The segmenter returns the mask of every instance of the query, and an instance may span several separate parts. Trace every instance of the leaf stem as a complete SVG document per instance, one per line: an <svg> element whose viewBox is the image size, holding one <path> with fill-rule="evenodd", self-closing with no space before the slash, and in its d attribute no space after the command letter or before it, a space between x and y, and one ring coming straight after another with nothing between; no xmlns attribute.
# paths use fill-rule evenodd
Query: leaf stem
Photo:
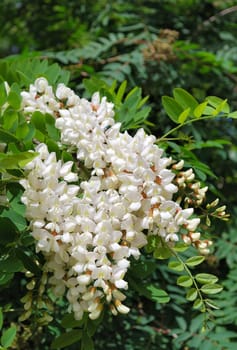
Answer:
<svg viewBox="0 0 237 350"><path fill-rule="evenodd" d="M186 125L190 124L194 122L204 120L216 118L216 116L212 116L208 115L210 116L206 116L199 118L197 118L185 121L184 123L178 125L172 129L170 130L160 138L156 140L158 141L156 142L166 141L168 136L174 132L178 130L182 127ZM222 116L219 117L226 117L226 115Z"/></svg>
<svg viewBox="0 0 237 350"><path fill-rule="evenodd" d="M185 270L188 274L192 280L195 288L197 290L199 297L203 304L205 309L202 311L206 312L206 309L205 302L198 286L196 281L187 265L185 263L182 259L173 249L169 247L169 248L172 253L180 263L182 263L183 266Z"/></svg>

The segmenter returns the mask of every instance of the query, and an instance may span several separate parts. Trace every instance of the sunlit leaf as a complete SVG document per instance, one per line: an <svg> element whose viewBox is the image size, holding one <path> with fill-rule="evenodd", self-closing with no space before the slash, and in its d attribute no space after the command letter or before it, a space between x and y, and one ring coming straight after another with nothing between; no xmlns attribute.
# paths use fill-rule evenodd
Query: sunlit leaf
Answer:
<svg viewBox="0 0 237 350"><path fill-rule="evenodd" d="M192 111L198 106L198 103L194 97L189 93L185 90L181 88L175 88L173 92L174 97L177 103L184 109L190 108L191 112Z"/></svg>
<svg viewBox="0 0 237 350"><path fill-rule="evenodd" d="M195 108L193 113L196 118L200 118L202 115L208 103L208 101L204 102L200 104Z"/></svg>
<svg viewBox="0 0 237 350"><path fill-rule="evenodd" d="M150 292L151 296L151 300L161 303L165 303L169 302L170 298L168 294L164 290L154 287L156 286L150 285L145 288Z"/></svg>
<svg viewBox="0 0 237 350"><path fill-rule="evenodd" d="M16 93L16 92L11 90L8 95L7 101L11 107L12 107L16 110L20 109L21 103L21 98L20 94Z"/></svg>
<svg viewBox="0 0 237 350"><path fill-rule="evenodd" d="M186 251L189 247L190 246L186 244L181 242L178 242L173 248L174 250L178 252L182 252Z"/></svg>
<svg viewBox="0 0 237 350"><path fill-rule="evenodd" d="M181 124L183 124L189 116L190 114L190 110L192 109L188 108L186 109L180 114L178 118L178 122Z"/></svg>
<svg viewBox="0 0 237 350"><path fill-rule="evenodd" d="M205 257L203 256L194 256L189 258L188 258L185 263L189 266L195 266L201 264L205 259Z"/></svg>
<svg viewBox="0 0 237 350"><path fill-rule="evenodd" d="M222 111L226 113L229 113L230 109L229 104L228 106L227 100L224 100L216 96L209 96L205 98L211 106L215 108L218 112Z"/></svg>
<svg viewBox="0 0 237 350"><path fill-rule="evenodd" d="M191 277L187 275L183 275L185 276L180 276L177 280L177 284L183 287L191 287L193 283L193 281Z"/></svg>
<svg viewBox="0 0 237 350"><path fill-rule="evenodd" d="M237 111L233 111L235 112L231 112L228 116L230 118L237 119Z"/></svg>
<svg viewBox="0 0 237 350"><path fill-rule="evenodd" d="M199 309L203 307L204 305L202 300L198 298L199 299L196 299L193 305L194 309Z"/></svg>
<svg viewBox="0 0 237 350"><path fill-rule="evenodd" d="M13 342L16 335L16 330L17 332L16 326L13 326L8 329L4 331L1 337L1 343L4 348L7 348L11 346Z"/></svg>
<svg viewBox="0 0 237 350"><path fill-rule="evenodd" d="M183 271L184 267L183 263L179 261L170 261L168 265L169 268L175 271Z"/></svg>
<svg viewBox="0 0 237 350"><path fill-rule="evenodd" d="M206 294L216 294L220 292L221 290L222 292L223 287L221 285L215 284L206 284L201 287L201 291Z"/></svg>
<svg viewBox="0 0 237 350"><path fill-rule="evenodd" d="M205 273L200 273L196 275L195 274L195 278L199 283L204 284L213 284L218 281L218 277L214 276L216 275Z"/></svg>
<svg viewBox="0 0 237 350"><path fill-rule="evenodd" d="M127 85L127 81L125 80L120 86L117 92L116 96L116 100L115 100L118 105L122 102L126 89Z"/></svg>
<svg viewBox="0 0 237 350"><path fill-rule="evenodd" d="M157 259L167 259L172 256L172 253L169 248L168 248L164 246L159 246L161 247L157 247L154 251L153 256Z"/></svg>
<svg viewBox="0 0 237 350"><path fill-rule="evenodd" d="M197 298L198 294L198 293L197 289L193 288L191 288L187 293L186 295L186 299L190 301L193 301Z"/></svg>
<svg viewBox="0 0 237 350"><path fill-rule="evenodd" d="M167 96L163 96L162 99L162 104L165 110L165 111L172 121L176 123L180 123L178 121L178 117L179 117L183 110L183 109L174 99L174 98Z"/></svg>

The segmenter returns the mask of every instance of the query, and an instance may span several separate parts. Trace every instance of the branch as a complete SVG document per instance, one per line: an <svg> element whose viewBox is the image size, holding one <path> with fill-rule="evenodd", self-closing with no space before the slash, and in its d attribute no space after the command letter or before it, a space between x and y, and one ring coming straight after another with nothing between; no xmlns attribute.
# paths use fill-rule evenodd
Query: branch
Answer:
<svg viewBox="0 0 237 350"><path fill-rule="evenodd" d="M204 27L205 26L215 21L220 17L222 17L229 14L237 11L237 5L235 6L233 6L229 8L225 9L221 11L215 15L211 16L210 18L203 22Z"/></svg>

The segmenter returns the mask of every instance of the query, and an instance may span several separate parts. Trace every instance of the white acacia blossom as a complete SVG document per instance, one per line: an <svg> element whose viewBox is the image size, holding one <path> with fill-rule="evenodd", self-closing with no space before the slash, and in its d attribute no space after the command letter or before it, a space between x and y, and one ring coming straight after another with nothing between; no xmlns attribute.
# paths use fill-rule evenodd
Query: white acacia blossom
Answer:
<svg viewBox="0 0 237 350"><path fill-rule="evenodd" d="M70 89L63 84L59 84L54 95L53 89L44 78L38 78L28 91L22 92L22 109L28 119L34 111L51 114L56 119L55 124L61 134L61 144L67 147L75 156L75 162L64 163L56 158L56 154L49 152L47 146L43 143L36 146L35 151L40 154L26 166L26 178L20 182L25 189L22 200L26 207L26 216L29 221L32 234L36 241L36 250L43 252L46 259L46 267L51 276L49 281L53 287L54 293L59 296L65 293L76 319L81 319L85 311L92 320L98 318L105 304L109 304L112 314L127 313L130 309L123 304L126 295L120 291L129 288L125 277L132 257L139 258L140 250L147 242L147 235L156 235L173 244L180 239L181 227L197 242L200 234L195 232L200 220L192 216L193 207L182 208L173 198L178 189L174 182L175 173L168 168L173 160L163 156L163 152L155 143L155 137L145 133L143 129L138 130L134 136L120 132L120 124L115 122L113 104L108 102L105 97L100 98L98 93L94 94L91 101L79 97ZM90 179L80 182L80 163L90 171ZM182 168L182 164L178 163L176 169Z"/></svg>

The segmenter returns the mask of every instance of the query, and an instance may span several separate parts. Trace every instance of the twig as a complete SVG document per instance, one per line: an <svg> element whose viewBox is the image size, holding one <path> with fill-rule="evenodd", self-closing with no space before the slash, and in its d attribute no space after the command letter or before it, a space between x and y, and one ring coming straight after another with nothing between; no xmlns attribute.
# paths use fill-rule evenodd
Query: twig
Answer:
<svg viewBox="0 0 237 350"><path fill-rule="evenodd" d="M205 26L211 23L212 22L216 21L218 18L229 14L237 11L237 5L235 6L233 6L229 8L225 9L221 11L215 15L212 16L205 21L203 23L204 27Z"/></svg>

